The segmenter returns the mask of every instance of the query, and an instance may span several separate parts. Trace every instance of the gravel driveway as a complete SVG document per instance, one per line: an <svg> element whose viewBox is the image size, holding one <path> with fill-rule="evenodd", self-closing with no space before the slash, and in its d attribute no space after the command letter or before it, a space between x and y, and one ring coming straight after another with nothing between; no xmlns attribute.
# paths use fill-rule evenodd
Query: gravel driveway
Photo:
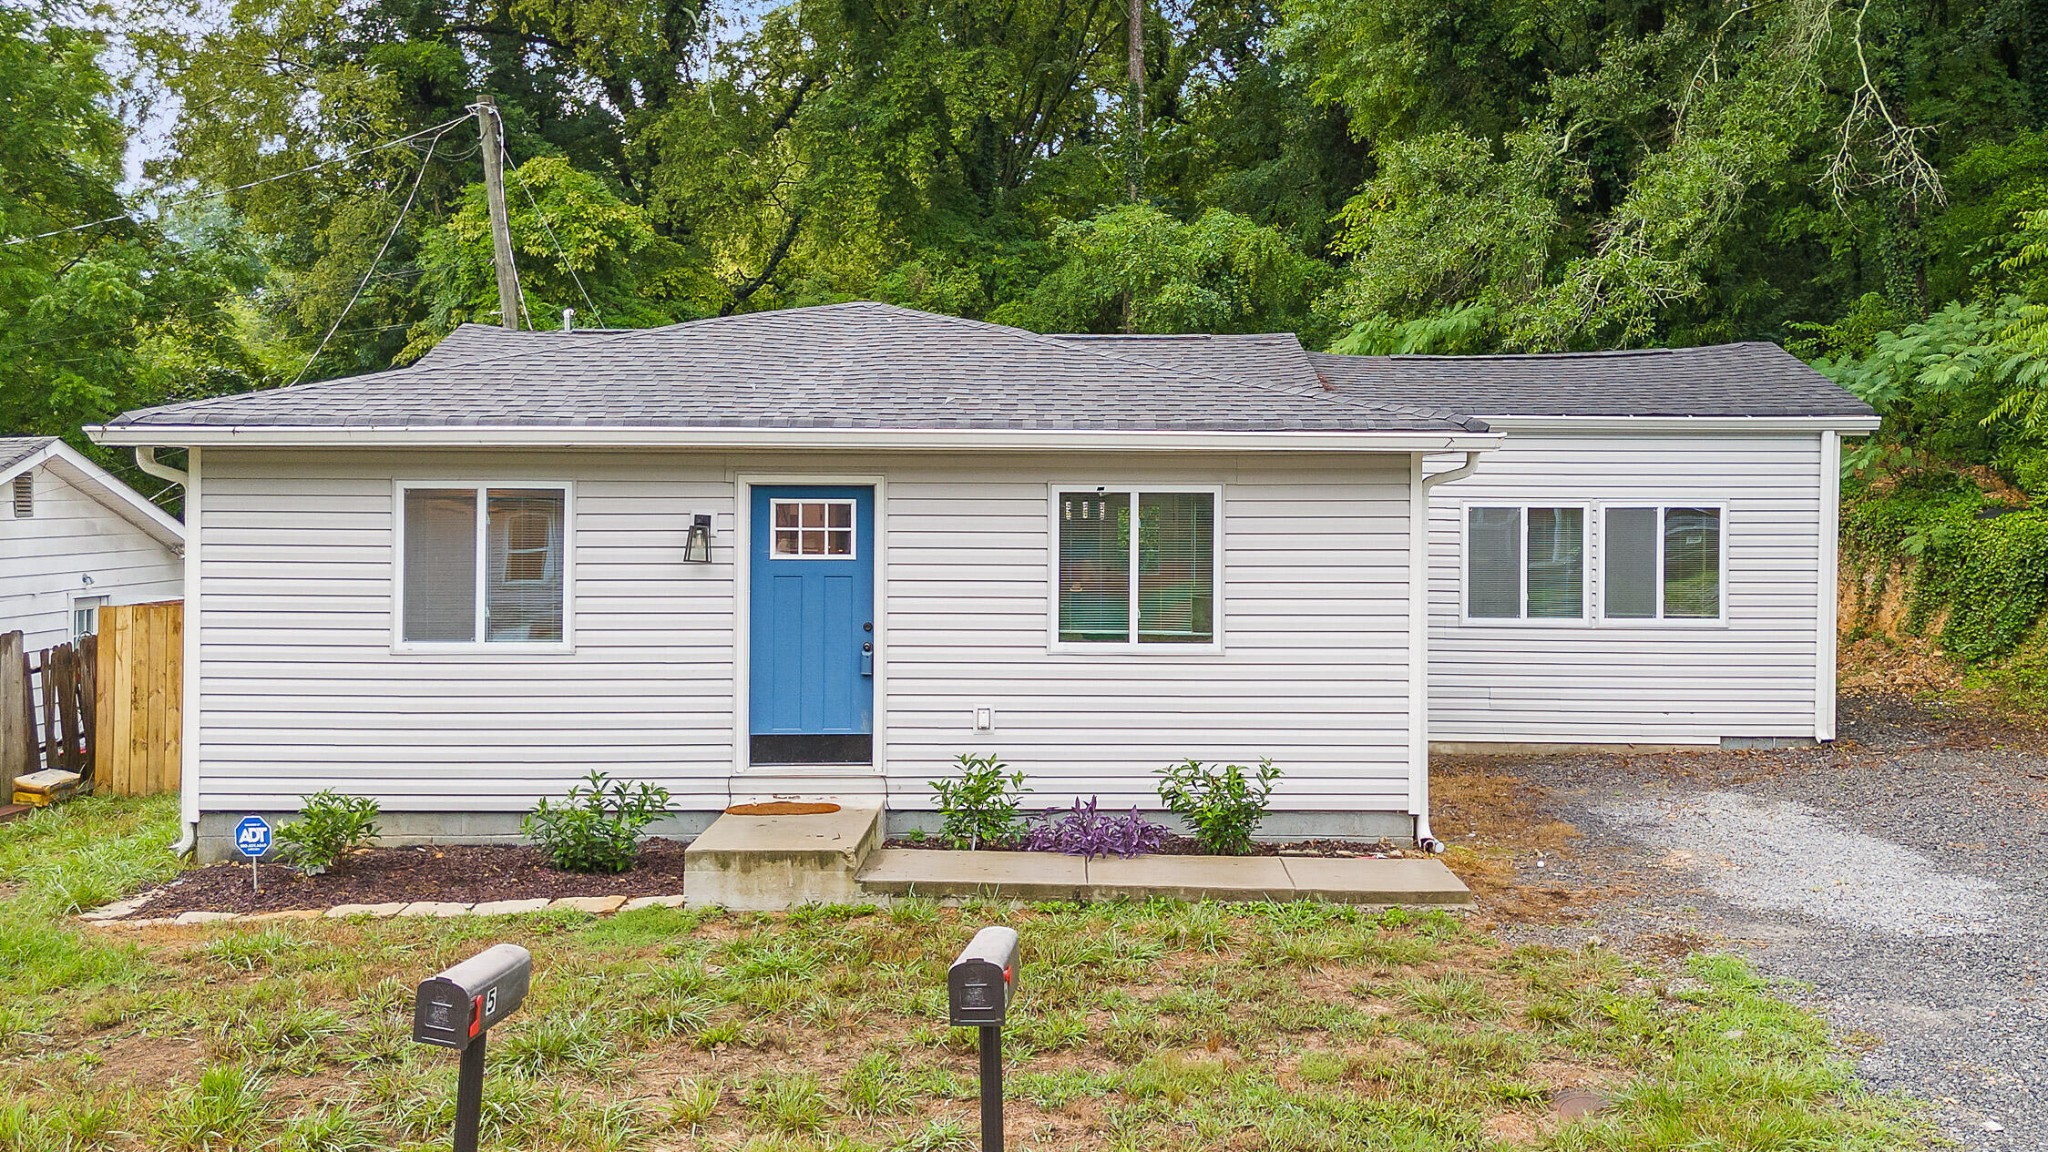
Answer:
<svg viewBox="0 0 2048 1152"><path fill-rule="evenodd" d="M1812 986L1809 998L1859 1051L1866 1081L1934 1102L1941 1127L1968 1148L2048 1149L2048 1005L2041 986L2048 946L2048 738L2000 721L1932 710L1895 697L1861 696L1843 699L1841 739L1832 750L1496 758L1479 770L1516 776L1541 789L1534 801L1584 834L1572 851L1536 866L1521 853L1520 880L1563 887L1588 900L1593 920L1566 928L1522 928L1518 932L1578 938L1597 933L1614 945L1678 953L1695 947L1748 953L1762 971Z"/></svg>

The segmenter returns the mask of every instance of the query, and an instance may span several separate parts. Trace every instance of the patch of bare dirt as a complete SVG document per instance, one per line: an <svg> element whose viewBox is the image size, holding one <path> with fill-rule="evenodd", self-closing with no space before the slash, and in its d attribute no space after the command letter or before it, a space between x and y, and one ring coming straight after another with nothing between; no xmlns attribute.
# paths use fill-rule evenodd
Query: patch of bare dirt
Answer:
<svg viewBox="0 0 2048 1152"><path fill-rule="evenodd" d="M261 892L253 891L249 864L228 862L186 871L159 891L134 915L152 917L193 910L243 913L327 908L335 905L419 901L474 902L521 899L624 895L671 895L683 892L684 842L653 837L642 842L637 866L621 874L566 873L549 866L538 850L529 846L437 845L371 849L352 856L345 866L312 877L287 866L274 864L260 866Z"/></svg>

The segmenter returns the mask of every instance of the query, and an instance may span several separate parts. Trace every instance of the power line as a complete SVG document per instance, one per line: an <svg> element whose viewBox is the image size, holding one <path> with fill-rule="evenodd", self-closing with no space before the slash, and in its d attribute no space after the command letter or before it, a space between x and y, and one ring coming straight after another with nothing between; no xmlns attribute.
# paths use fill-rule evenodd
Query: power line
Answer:
<svg viewBox="0 0 2048 1152"><path fill-rule="evenodd" d="M375 274L377 266L401 227L423 181L441 136L455 125L469 119L465 117L444 124L430 142L427 152L421 161L418 173L398 216L366 271L354 294L304 365L286 387L294 386L302 379L322 353Z"/></svg>
<svg viewBox="0 0 2048 1152"><path fill-rule="evenodd" d="M266 286L254 289L212 296L195 296L140 306L131 311L138 315L186 305L209 305L235 299L251 298L280 290L273 286ZM71 342L130 332L135 329L131 326L60 335L22 343L0 346L0 357L51 343ZM394 280L424 275L424 268L396 269L378 274L379 279Z"/></svg>
<svg viewBox="0 0 2048 1152"><path fill-rule="evenodd" d="M387 141L348 152L293 171L270 176L231 187L178 198L158 203L160 209L222 196L311 172L363 155L401 145L431 133L445 132L448 128L469 119L465 116ZM134 220L133 213L125 213L68 227L0 241L0 246L9 246L57 236L114 223Z"/></svg>
<svg viewBox="0 0 2048 1152"><path fill-rule="evenodd" d="M602 316L560 243L545 213L540 207L530 187L519 173L517 168L509 168L511 173L525 194L553 244L562 264L590 308L597 326L603 327ZM501 140L504 135L501 122ZM524 293L522 288L522 307Z"/></svg>

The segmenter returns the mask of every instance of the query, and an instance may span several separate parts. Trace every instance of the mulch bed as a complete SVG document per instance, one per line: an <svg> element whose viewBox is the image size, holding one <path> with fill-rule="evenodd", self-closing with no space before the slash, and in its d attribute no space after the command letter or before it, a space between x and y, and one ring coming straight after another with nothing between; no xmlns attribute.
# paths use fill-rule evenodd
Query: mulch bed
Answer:
<svg viewBox="0 0 2048 1152"><path fill-rule="evenodd" d="M1300 841L1281 843L1255 842L1249 856L1303 856L1337 858L1405 857L1427 855L1414 850L1396 847L1386 840L1367 842L1332 839L1310 839ZM1192 837L1171 834L1156 855L1207 855L1200 843ZM886 847L930 850L945 849L950 847L933 836L920 841L899 838L886 841ZM1012 846L982 845L981 851L1022 851Z"/></svg>
<svg viewBox="0 0 2048 1152"><path fill-rule="evenodd" d="M685 842L660 838L642 840L637 867L621 874L582 874L559 871L546 864L538 850L529 846L432 845L371 849L353 856L343 868L309 877L284 864L263 864L260 869L262 892L251 892L250 866L245 862L220 863L184 872L158 892L134 916L153 917L197 910L242 913L326 908L336 905L420 901L467 903L503 900L597 896L673 895L683 893Z"/></svg>

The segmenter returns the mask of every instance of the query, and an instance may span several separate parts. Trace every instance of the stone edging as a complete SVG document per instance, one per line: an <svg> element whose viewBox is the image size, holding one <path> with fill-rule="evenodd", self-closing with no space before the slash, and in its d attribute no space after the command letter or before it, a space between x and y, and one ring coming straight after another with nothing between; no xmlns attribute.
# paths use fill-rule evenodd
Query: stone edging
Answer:
<svg viewBox="0 0 2048 1152"><path fill-rule="evenodd" d="M544 911L576 911L598 916L653 907L683 907L683 895L566 897L554 899L539 898L468 903L429 901L397 901L373 904L342 904L323 909L301 909L251 913L232 913L195 910L164 917L127 918L146 904L155 893L147 893L79 914L78 920L100 927L128 927L185 926L216 923L362 917L377 918L523 914Z"/></svg>

